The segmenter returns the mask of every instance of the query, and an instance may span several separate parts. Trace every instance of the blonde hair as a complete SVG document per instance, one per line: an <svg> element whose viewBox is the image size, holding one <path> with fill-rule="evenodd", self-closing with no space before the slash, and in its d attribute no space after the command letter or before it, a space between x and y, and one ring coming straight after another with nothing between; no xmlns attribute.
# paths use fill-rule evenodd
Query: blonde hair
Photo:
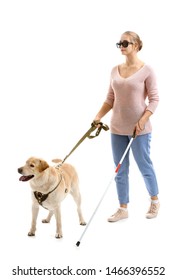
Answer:
<svg viewBox="0 0 177 280"><path fill-rule="evenodd" d="M132 37L133 40L136 44L137 42L138 47L138 51L140 51L142 49L143 45L143 44L139 36L139 35L132 31L127 31L122 34L125 34Z"/></svg>

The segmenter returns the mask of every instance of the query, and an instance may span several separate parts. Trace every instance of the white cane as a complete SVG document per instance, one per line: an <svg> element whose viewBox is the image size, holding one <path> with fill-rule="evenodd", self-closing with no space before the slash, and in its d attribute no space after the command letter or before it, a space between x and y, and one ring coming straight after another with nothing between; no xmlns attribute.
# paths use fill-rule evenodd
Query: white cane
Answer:
<svg viewBox="0 0 177 280"><path fill-rule="evenodd" d="M79 240L77 241L76 246L79 246L83 237L89 226L99 207L107 192L109 188L112 183L112 182L116 175L115 174L114 174L110 181L101 198L90 219L87 224L84 231L83 232ZM126 149L122 157L115 170L115 173L117 174L126 155L135 137L135 131L134 133L128 144Z"/></svg>

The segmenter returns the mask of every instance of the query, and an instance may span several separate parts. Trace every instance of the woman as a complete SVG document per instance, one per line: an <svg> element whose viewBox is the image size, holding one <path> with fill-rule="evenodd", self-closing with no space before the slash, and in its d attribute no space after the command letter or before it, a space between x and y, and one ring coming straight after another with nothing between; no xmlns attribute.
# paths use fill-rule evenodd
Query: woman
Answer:
<svg viewBox="0 0 177 280"><path fill-rule="evenodd" d="M156 176L150 156L150 150L151 132L152 128L149 118L154 113L159 101L155 75L151 67L143 62L138 58L137 54L142 48L142 42L137 34L131 31L127 31L122 34L119 42L116 45L125 57L125 63L116 66L112 69L108 93L105 101L93 121L98 122L112 109L112 116L110 125L111 135L111 141L114 163L117 166L127 146L129 141L135 131L136 137L131 146L132 153L142 175L149 195L151 198L150 208L146 214L146 218L153 218L157 216L159 208L158 191L158 186ZM112 216L108 218L108 222L115 222L128 217L127 205L129 202L129 152L128 152L115 178L118 197L120 206L116 212ZM146 104L146 99L148 99L148 104Z"/></svg>

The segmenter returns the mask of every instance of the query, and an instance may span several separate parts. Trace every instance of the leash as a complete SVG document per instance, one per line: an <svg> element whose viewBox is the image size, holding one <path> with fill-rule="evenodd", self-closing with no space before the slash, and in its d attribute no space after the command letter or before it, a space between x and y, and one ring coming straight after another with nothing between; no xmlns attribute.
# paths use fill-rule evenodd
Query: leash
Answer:
<svg viewBox="0 0 177 280"><path fill-rule="evenodd" d="M109 130L109 127L105 124L101 123L103 122L99 122L93 121L95 122L92 122L90 129L86 132L73 148L67 156L66 154L66 156L60 164L56 166L61 166L66 160L80 144L87 138L92 139L98 136L99 136L100 133L102 129L105 131ZM91 133L95 130L97 129L96 133L94 134L96 135L91 135Z"/></svg>

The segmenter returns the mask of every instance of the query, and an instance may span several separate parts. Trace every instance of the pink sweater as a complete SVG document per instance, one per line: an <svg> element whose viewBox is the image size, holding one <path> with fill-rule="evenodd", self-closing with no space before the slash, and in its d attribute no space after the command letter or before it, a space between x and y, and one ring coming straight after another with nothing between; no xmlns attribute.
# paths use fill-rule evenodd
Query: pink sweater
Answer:
<svg viewBox="0 0 177 280"><path fill-rule="evenodd" d="M117 66L112 69L109 90L105 102L112 106L112 115L111 119L110 128L111 133L122 135L132 135L136 124L146 110L150 110L153 114L159 102L159 99L155 75L151 67L145 64L142 68L128 78L124 78L120 76ZM152 129L150 119L146 124L145 129L140 134L145 134L151 132Z"/></svg>

